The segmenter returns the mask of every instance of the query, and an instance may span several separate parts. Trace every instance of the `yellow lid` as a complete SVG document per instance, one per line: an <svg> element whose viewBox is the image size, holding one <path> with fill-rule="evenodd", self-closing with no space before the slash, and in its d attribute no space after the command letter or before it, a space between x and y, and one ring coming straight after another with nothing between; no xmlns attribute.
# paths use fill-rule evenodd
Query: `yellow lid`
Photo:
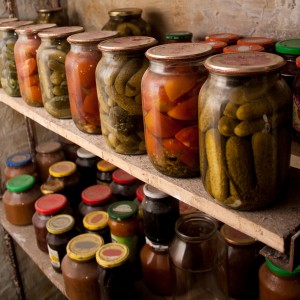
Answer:
<svg viewBox="0 0 300 300"><path fill-rule="evenodd" d="M48 232L54 234L61 234L68 231L73 228L75 224L75 220L74 219L71 215L64 214L60 214L53 217L52 217L47 221L46 226Z"/></svg>
<svg viewBox="0 0 300 300"><path fill-rule="evenodd" d="M108 226L108 216L107 212L103 211L94 211L89 213L84 217L83 222L84 227L90 230L98 230Z"/></svg>
<svg viewBox="0 0 300 300"><path fill-rule="evenodd" d="M98 235L91 233L85 233L76 236L68 242L66 250L67 250L67 255L72 259L78 261L86 261L91 259L95 257L96 253L99 249L104 243L104 241L102 237Z"/></svg>
<svg viewBox="0 0 300 300"><path fill-rule="evenodd" d="M99 171L107 172L111 172L117 169L117 167L116 166L112 164L107 161L103 160L102 160L97 163L97 167Z"/></svg>
<svg viewBox="0 0 300 300"><path fill-rule="evenodd" d="M56 193L60 191L64 188L64 183L62 181L56 180L49 180L42 184L40 188L41 192L45 195L47 194L51 194Z"/></svg>
<svg viewBox="0 0 300 300"><path fill-rule="evenodd" d="M75 163L71 161L60 161L50 166L49 170L49 174L54 177L63 177L68 176L72 174L76 171L77 168Z"/></svg>
<svg viewBox="0 0 300 300"><path fill-rule="evenodd" d="M97 263L101 266L105 268L111 268L116 267L121 265L128 259L129 253L129 248L125 245L121 243L108 243L102 246L101 246L99 250L97 251L96 256Z"/></svg>

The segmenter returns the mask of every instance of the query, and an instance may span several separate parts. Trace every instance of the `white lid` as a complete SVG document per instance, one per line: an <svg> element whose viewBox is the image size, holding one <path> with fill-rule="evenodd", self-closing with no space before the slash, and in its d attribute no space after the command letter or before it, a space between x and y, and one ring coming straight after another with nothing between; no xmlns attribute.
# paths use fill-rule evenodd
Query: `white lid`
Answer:
<svg viewBox="0 0 300 300"><path fill-rule="evenodd" d="M147 197L156 199L165 198L169 196L169 195L148 184L145 184L144 187L144 195Z"/></svg>
<svg viewBox="0 0 300 300"><path fill-rule="evenodd" d="M77 149L77 156L81 158L91 158L96 157L96 155L92 153L81 147Z"/></svg>

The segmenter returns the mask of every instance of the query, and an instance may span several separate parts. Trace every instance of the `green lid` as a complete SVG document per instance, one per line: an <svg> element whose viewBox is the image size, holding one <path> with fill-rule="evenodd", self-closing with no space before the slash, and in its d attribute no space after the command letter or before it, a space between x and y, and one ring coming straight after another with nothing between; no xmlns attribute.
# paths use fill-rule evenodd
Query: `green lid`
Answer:
<svg viewBox="0 0 300 300"><path fill-rule="evenodd" d="M171 40L179 40L188 39L192 38L192 33L188 31L179 31L175 32L171 32L166 34L166 39Z"/></svg>
<svg viewBox="0 0 300 300"><path fill-rule="evenodd" d="M300 55L300 39L292 39L288 40L285 40L277 42L275 45L276 52L284 54Z"/></svg>
<svg viewBox="0 0 300 300"><path fill-rule="evenodd" d="M107 211L110 218L116 220L124 220L129 219L133 217L137 214L138 210L138 205L135 203L131 201L117 201L109 206Z"/></svg>
<svg viewBox="0 0 300 300"><path fill-rule="evenodd" d="M297 267L294 271L290 272L274 264L269 260L266 257L266 264L269 269L274 273L280 276L287 277L294 277L300 275L300 266Z"/></svg>
<svg viewBox="0 0 300 300"><path fill-rule="evenodd" d="M35 183L35 178L31 175L26 174L22 174L12 178L8 181L7 180L6 187L7 189L13 192L22 192L27 190L33 187Z"/></svg>

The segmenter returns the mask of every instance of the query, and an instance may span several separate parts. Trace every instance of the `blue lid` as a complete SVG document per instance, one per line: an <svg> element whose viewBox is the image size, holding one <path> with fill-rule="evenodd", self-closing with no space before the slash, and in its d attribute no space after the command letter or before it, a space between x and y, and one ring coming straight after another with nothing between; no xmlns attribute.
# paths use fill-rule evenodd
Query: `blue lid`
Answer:
<svg viewBox="0 0 300 300"><path fill-rule="evenodd" d="M26 165L31 162L32 162L32 156L30 153L26 152L18 152L9 156L6 160L6 165L9 167L20 167Z"/></svg>

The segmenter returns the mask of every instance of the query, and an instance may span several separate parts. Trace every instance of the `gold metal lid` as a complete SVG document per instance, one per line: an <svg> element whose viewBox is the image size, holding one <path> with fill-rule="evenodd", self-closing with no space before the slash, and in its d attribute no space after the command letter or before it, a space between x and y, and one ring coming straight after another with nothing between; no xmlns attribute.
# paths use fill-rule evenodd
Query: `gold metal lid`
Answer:
<svg viewBox="0 0 300 300"><path fill-rule="evenodd" d="M83 224L86 229L93 230L98 230L106 227L107 225L108 227L108 216L107 212L103 211L94 211L89 213L84 217L83 222Z"/></svg>
<svg viewBox="0 0 300 300"><path fill-rule="evenodd" d="M231 227L226 224L224 224L221 228L220 232L223 237L227 243L238 246L245 246L253 244L257 241L256 240L249 236Z"/></svg>
<svg viewBox="0 0 300 300"><path fill-rule="evenodd" d="M38 14L39 13L48 13L62 11L63 8L61 7L55 7L53 8L39 8L36 10Z"/></svg>
<svg viewBox="0 0 300 300"><path fill-rule="evenodd" d="M45 24L35 24L18 27L15 31L17 32L15 33L28 35L31 34L36 34L41 31L46 29L56 27L57 25L53 23L49 23Z"/></svg>
<svg viewBox="0 0 300 300"><path fill-rule="evenodd" d="M38 36L42 38L65 38L73 34L83 32L84 30L84 28L80 26L61 26L63 27L58 27L46 29L38 33Z"/></svg>
<svg viewBox="0 0 300 300"><path fill-rule="evenodd" d="M118 167L109 162L104 160L100 160L97 164L97 168L99 171L106 172L111 172L117 169Z"/></svg>
<svg viewBox="0 0 300 300"><path fill-rule="evenodd" d="M61 234L70 230L74 227L75 223L75 222L74 218L70 215L64 214L59 214L49 219L46 224L46 227L49 233L56 234Z"/></svg>
<svg viewBox="0 0 300 300"><path fill-rule="evenodd" d="M40 188L41 191L44 195L56 193L60 191L64 188L64 183L62 181L58 180L51 180L42 184Z"/></svg>
<svg viewBox="0 0 300 300"><path fill-rule="evenodd" d="M94 43L98 43L109 38L111 38L119 36L119 35L118 31L106 31L102 30L104 31L92 31L79 33L69 36L67 39L68 42L74 44Z"/></svg>
<svg viewBox="0 0 300 300"><path fill-rule="evenodd" d="M129 249L125 244L119 243L108 243L100 247L96 254L96 259L99 265L105 268L111 268L116 267L121 265L128 259L129 255Z"/></svg>
<svg viewBox="0 0 300 300"><path fill-rule="evenodd" d="M109 16L124 16L137 15L141 15L143 11L142 9L138 8L120 8L116 9L113 9L108 12Z"/></svg>

